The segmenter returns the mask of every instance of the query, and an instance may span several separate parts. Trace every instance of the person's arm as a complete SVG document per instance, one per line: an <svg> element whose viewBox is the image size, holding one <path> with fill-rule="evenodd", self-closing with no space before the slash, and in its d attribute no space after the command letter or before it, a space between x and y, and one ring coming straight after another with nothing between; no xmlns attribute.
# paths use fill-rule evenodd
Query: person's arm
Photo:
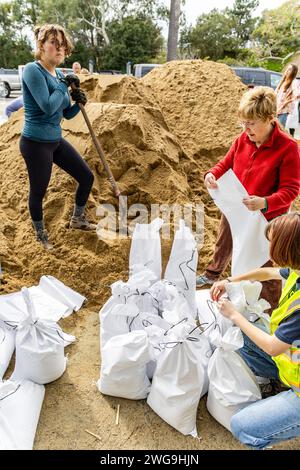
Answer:
<svg viewBox="0 0 300 470"><path fill-rule="evenodd" d="M209 170L204 174L204 180L208 173L212 173L215 177L217 180L231 168L233 168L233 163L235 154L237 150L239 137L234 141L234 142L226 155L219 163Z"/></svg>
<svg viewBox="0 0 300 470"><path fill-rule="evenodd" d="M245 280L254 281L260 281L260 282L272 280L281 280L282 278L280 272L280 268L270 267L265 267L263 268L259 268L248 272L238 276L231 276L224 280L215 282L210 290L210 294L213 301L217 301L226 291L226 284L230 282L240 282Z"/></svg>
<svg viewBox="0 0 300 470"><path fill-rule="evenodd" d="M62 82L58 83L56 88L51 95L45 78L43 74L34 64L29 64L31 65L25 67L23 73L23 78L24 82L28 88L34 99L40 108L46 115L50 116L56 112L61 105L63 101L66 92L68 88L66 84Z"/></svg>
<svg viewBox="0 0 300 470"><path fill-rule="evenodd" d="M299 194L300 186L300 153L298 145L296 142L291 141L288 148L287 148L280 167L278 177L278 190L265 198L268 206L267 213L290 206Z"/></svg>
<svg viewBox="0 0 300 470"><path fill-rule="evenodd" d="M73 118L79 113L80 109L78 103L74 103L73 105L69 104L69 106L63 110L63 116L68 120Z"/></svg>
<svg viewBox="0 0 300 470"><path fill-rule="evenodd" d="M227 318L228 318L246 334L253 342L270 356L277 356L283 353L288 350L291 345L281 341L275 335L271 335L265 332L258 328L247 320L243 315L236 311L232 303L226 299L221 299L218 304L221 314Z"/></svg>

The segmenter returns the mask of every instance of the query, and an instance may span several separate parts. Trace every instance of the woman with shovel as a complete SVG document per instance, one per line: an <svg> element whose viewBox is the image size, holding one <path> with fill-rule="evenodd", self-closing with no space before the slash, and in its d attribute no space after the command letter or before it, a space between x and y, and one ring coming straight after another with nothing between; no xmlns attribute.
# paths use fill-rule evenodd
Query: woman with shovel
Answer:
<svg viewBox="0 0 300 470"><path fill-rule="evenodd" d="M44 225L42 203L50 180L53 162L75 179L78 183L73 214L70 223L70 227L75 229L96 230L96 225L89 222L84 214L85 208L93 183L94 177L92 172L85 161L72 145L63 138L60 123L62 118L71 119L77 115L80 110L79 104L85 105L87 100L83 90L79 89L80 83L79 78L74 74L65 75L56 68L72 53L73 46L64 28L58 25L47 24L36 27L34 31L36 43L35 61L27 64L24 69L22 79L25 116L25 121L20 141L20 150L27 167L30 185L29 200L29 209L37 240L47 249L52 249ZM72 106L67 88L72 86L71 97L76 102Z"/></svg>

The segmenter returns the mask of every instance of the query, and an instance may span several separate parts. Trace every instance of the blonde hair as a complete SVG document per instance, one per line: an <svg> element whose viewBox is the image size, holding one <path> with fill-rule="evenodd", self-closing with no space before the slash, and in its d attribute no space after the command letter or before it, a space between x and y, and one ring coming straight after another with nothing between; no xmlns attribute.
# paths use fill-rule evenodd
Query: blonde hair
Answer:
<svg viewBox="0 0 300 470"><path fill-rule="evenodd" d="M47 41L50 36L57 38L58 34L61 33L64 47L65 47L65 56L68 57L70 56L74 48L70 38L63 27L57 24L45 24L43 25L37 26L34 28L34 32L36 43L36 50L34 54L37 60L41 59L42 51L41 46Z"/></svg>
<svg viewBox="0 0 300 470"><path fill-rule="evenodd" d="M276 117L277 113L277 101L275 92L271 87L260 86L250 90L244 94L241 100L238 110L238 118L246 120L255 120L259 119L265 121L272 118Z"/></svg>

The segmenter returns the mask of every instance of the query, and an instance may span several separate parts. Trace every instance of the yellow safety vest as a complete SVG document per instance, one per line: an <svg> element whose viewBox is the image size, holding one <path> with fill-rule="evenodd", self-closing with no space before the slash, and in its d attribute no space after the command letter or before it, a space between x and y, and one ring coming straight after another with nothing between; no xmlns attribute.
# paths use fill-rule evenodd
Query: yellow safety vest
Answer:
<svg viewBox="0 0 300 470"><path fill-rule="evenodd" d="M272 358L275 362L279 371L279 376L282 382L292 388L295 393L300 397L300 337L286 352ZM287 318L295 311L300 308L300 290L295 291L295 286L296 282L299 277L295 272L291 272L283 289L278 308L273 311L270 322L270 332L272 336L282 321Z"/></svg>

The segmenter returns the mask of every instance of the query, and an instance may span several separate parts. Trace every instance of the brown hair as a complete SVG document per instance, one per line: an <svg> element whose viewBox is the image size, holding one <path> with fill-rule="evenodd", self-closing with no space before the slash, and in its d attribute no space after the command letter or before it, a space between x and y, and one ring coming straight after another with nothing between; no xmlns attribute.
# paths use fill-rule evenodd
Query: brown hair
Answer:
<svg viewBox="0 0 300 470"><path fill-rule="evenodd" d="M74 48L70 38L62 26L55 24L46 24L34 27L34 32L36 43L36 50L34 55L36 59L41 59L41 46L47 41L50 36L54 36L56 40L59 33L61 33L64 47L65 47L65 56L68 57L70 56Z"/></svg>
<svg viewBox="0 0 300 470"><path fill-rule="evenodd" d="M240 103L238 110L238 118L246 120L255 120L260 119L266 121L277 115L277 105L276 94L272 88L263 86L259 86L246 92L243 96Z"/></svg>
<svg viewBox="0 0 300 470"><path fill-rule="evenodd" d="M284 83L285 83L284 89L285 93L290 87L292 83L296 77L298 72L298 66L295 64L291 63L287 68L284 73L280 82L278 85L276 90L279 90ZM292 72L288 80L286 80L287 70L288 72L289 67L293 68L292 69Z"/></svg>
<svg viewBox="0 0 300 470"><path fill-rule="evenodd" d="M270 255L272 260L279 266L284 267L288 267L294 270L300 270L300 212L292 212L278 217L269 222L265 230L266 237L270 242Z"/></svg>

